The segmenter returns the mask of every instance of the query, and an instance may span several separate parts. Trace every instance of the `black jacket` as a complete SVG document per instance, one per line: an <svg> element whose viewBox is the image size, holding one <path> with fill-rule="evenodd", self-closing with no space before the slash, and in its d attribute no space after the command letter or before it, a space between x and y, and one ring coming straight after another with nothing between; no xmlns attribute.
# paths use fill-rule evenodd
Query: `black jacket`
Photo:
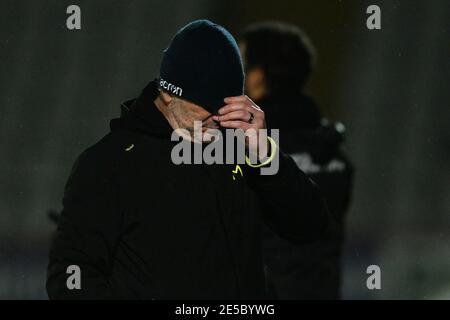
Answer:
<svg viewBox="0 0 450 320"><path fill-rule="evenodd" d="M170 155L175 142L170 142L171 126L153 104L157 94L156 84L151 81L137 100L124 104L121 117L111 121L111 132L87 150L77 159L65 189L62 214L50 253L47 284L48 296L53 299L97 299L101 298L124 299L232 299L265 297L265 284L261 240L261 224L262 218L277 232L298 241L310 241L319 236L327 228L327 213L317 189L288 156L280 153L280 170L276 176L259 176L259 170L242 165L243 176L231 173L236 167L232 165L173 165ZM66 286L68 265L78 265L81 270L81 289L68 290ZM292 210L300 206L303 210Z"/></svg>
<svg viewBox="0 0 450 320"><path fill-rule="evenodd" d="M265 261L267 265L270 285L275 296L281 299L336 299L340 297L341 259L341 253L344 236L345 215L350 202L353 176L353 166L339 147L344 141L344 127L341 123L334 124L323 118L314 102L309 98L300 94L284 94L277 96L272 96L258 103L265 112L268 122L268 126L280 129L280 144L282 149L292 157L300 169L319 186L320 190L326 201L334 222L332 232L324 234L315 242L307 244L300 244L287 240L268 229L264 234ZM302 212L302 207L299 202L298 212Z"/></svg>

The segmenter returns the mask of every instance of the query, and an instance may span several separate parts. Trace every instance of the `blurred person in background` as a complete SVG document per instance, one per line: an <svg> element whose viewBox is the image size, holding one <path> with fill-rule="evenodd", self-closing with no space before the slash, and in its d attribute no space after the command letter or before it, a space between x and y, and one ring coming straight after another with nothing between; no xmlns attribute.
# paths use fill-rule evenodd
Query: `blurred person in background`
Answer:
<svg viewBox="0 0 450 320"><path fill-rule="evenodd" d="M323 117L314 101L303 92L315 62L315 50L310 41L298 27L278 22L265 22L252 25L244 31L240 44L241 51L246 71L246 94L266 112L267 127L280 129L280 145L295 161L299 168L318 184L336 222L336 229L312 244L296 244L272 232L268 228L265 232L264 254L270 288L274 297L281 299L340 299L341 253L344 237L344 229L345 215L350 201L353 170L351 165L339 147L344 140L344 126L340 123L332 123ZM299 203L298 212L302 210Z"/></svg>

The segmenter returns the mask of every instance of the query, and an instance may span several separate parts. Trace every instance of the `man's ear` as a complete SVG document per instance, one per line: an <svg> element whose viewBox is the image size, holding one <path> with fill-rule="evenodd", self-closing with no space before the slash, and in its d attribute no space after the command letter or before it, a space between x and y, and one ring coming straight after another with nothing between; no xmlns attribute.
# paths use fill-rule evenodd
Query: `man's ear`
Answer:
<svg viewBox="0 0 450 320"><path fill-rule="evenodd" d="M258 66L253 68L252 72L254 79L255 83L260 86L264 86L265 84L265 75L264 71L262 67L261 67Z"/></svg>
<svg viewBox="0 0 450 320"><path fill-rule="evenodd" d="M163 91L160 91L160 96L162 101L163 101L166 106L170 104L172 102L173 98L171 95Z"/></svg>
<svg viewBox="0 0 450 320"><path fill-rule="evenodd" d="M257 66L252 68L248 72L247 70L246 77L246 90L251 99L256 100L260 99L265 95L267 90L266 86L266 82L265 75L263 68Z"/></svg>

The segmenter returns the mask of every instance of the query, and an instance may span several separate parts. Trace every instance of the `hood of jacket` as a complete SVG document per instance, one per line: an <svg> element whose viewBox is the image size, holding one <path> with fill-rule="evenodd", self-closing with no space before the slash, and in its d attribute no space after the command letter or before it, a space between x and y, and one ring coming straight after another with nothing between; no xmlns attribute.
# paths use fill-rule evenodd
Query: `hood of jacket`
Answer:
<svg viewBox="0 0 450 320"><path fill-rule="evenodd" d="M126 101L121 104L121 114L119 118L113 119L111 120L110 125L111 131L115 131L121 129L129 130L163 138L170 138L171 134L173 130L163 114L159 111L154 102L158 95L158 88L156 80L149 83L142 91L140 95L136 98Z"/></svg>

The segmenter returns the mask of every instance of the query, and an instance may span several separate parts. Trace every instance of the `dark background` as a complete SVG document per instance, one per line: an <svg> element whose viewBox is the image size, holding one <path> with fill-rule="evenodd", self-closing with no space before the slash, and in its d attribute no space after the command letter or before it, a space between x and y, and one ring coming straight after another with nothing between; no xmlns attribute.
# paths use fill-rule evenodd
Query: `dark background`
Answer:
<svg viewBox="0 0 450 320"><path fill-rule="evenodd" d="M280 20L297 24L309 34L319 53L319 64L308 89L329 118L343 121L347 128L346 149L356 166L354 198L348 218L344 268L343 296L348 299L450 299L450 120L449 60L450 54L450 1L389 0L359 1L350 0L278 1L253 0L245 1L166 1L19 0L0 0L0 299L45 298L45 273L48 244L54 227L46 216L49 208L60 209L63 188L73 162L77 155L107 132L109 119L118 115L120 102L134 96L157 74L162 51L178 28L194 19L207 18L224 25L236 36L249 23L265 20ZM366 268L372 264L380 265L382 273L382 290L370 292L366 287ZM366 28L366 8L372 4L380 5L382 12L382 30L371 31ZM70 31L66 28L66 9L71 3L81 6L82 30Z"/></svg>

